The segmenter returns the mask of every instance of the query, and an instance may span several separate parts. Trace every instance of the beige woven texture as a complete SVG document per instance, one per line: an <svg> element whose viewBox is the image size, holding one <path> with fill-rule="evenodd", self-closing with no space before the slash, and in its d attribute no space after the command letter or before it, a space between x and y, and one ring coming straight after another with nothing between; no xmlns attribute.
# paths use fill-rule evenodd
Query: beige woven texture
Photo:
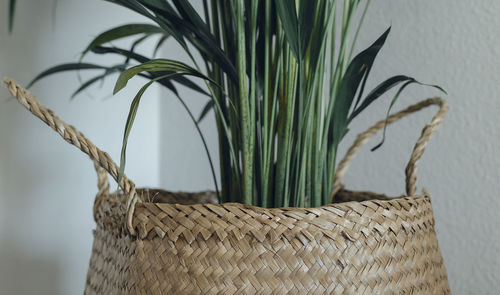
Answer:
<svg viewBox="0 0 500 295"><path fill-rule="evenodd" d="M407 196L392 199L380 194L368 192L353 192L342 189L341 178L358 149L386 123L383 119L358 137L339 165L335 179L334 204L316 208L283 208L269 209L233 203L218 204L191 204L197 201L204 202L210 201L207 193L181 194L191 205L170 204L169 199L178 203L179 195L158 190L152 191L136 189L132 181L125 177L120 185L123 193L110 193L107 172L116 180L118 168L108 155L97 148L82 134L56 117L52 112L44 107L28 92L11 80L6 78L6 83L12 95L34 114L45 122L66 140L88 154L95 164L98 175L98 191L94 208L94 217L97 224L85 291L85 294L450 294L445 268L434 229L434 218L429 195L416 195L416 168L428 141L440 123L447 109L447 104L439 98L428 99L390 116L387 122L391 123L411 113L432 105L439 105L439 111L425 128L413 151L406 169Z"/></svg>

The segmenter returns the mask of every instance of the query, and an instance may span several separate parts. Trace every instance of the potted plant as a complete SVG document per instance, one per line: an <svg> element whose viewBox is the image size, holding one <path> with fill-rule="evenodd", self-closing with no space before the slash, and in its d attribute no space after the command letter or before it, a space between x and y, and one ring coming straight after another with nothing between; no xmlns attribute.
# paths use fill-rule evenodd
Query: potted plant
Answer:
<svg viewBox="0 0 500 295"><path fill-rule="evenodd" d="M389 78L368 92L365 85L377 55L384 44L390 29L381 34L369 47L354 56L353 47L370 1L347 0L340 4L330 0L295 1L291 0L205 0L201 16L187 0L117 0L112 2L130 9L150 19L153 23L123 25L109 30L96 37L82 53L82 59L87 53L119 55L125 57L122 64L110 66L79 62L60 65L39 74L32 83L48 75L70 70L102 70L100 74L83 83L75 94L111 74L120 73L113 92L118 92L136 75L149 81L139 90L131 105L125 128L121 158L119 166L75 129L60 120L11 80L7 81L11 94L69 141L91 156L99 174L99 190L94 211L97 227L86 287L86 293L160 293L164 294L267 293L279 294L292 293L398 293L442 294L449 292L446 274L435 235L429 197L417 195L415 189L416 165L428 140L439 124L447 106L439 99L428 100L386 118L360 136L336 170L337 148L347 132L349 123L389 89L399 87L390 104L389 110L407 85L420 82L411 77L400 75ZM139 104L148 87L156 82L168 88L185 107L201 137L211 164L218 204L200 204L200 194L172 200L172 193L138 189L124 174L127 142ZM373 133L407 114L433 104L440 105L440 111L424 130L407 167L407 197L392 199L376 194L361 194L343 190L339 180L356 151ZM189 56L190 62L149 58L135 51L136 45L156 35L159 48L167 38L174 38ZM216 172L198 124L212 109L215 115L219 138L220 184L216 182ZM210 99L197 119L177 93L177 85L189 87ZM130 49L109 46L110 42L129 36L138 36ZM123 191L110 194L105 173L113 175ZM364 4L359 23L354 23L356 10ZM202 89L193 79L201 79L205 84ZM344 203L330 204L336 201L352 201Z"/></svg>

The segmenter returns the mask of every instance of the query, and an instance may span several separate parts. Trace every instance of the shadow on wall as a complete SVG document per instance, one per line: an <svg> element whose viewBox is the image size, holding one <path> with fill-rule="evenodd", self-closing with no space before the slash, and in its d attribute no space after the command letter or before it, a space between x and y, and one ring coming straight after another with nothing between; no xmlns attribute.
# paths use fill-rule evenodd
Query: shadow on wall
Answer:
<svg viewBox="0 0 500 295"><path fill-rule="evenodd" d="M57 258L49 256L34 255L23 250L23 247L7 236L2 239L2 244L0 244L0 295L29 295L33 294L44 295L54 295L63 294L60 288L61 284L61 267Z"/></svg>

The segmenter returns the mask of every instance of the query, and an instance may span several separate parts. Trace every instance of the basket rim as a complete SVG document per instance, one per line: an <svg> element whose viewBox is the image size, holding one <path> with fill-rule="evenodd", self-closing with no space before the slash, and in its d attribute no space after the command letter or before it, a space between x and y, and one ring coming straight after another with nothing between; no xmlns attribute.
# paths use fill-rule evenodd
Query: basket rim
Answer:
<svg viewBox="0 0 500 295"><path fill-rule="evenodd" d="M169 207L174 208L181 208L190 207L194 209L207 208L211 210L218 208L242 208L246 210L250 210L262 214L268 213L283 212L291 213L300 212L306 212L317 213L317 211L322 210L341 209L350 208L346 210L351 210L352 206L356 206L360 205L369 207L368 204L374 203L378 205L395 203L400 204L403 202L413 204L415 200L425 199L430 201L430 194L421 194L410 196L402 195L385 199L371 199L360 201L348 201L331 203L316 207L279 207L269 208L235 202L215 203L202 203L192 204L172 203L150 202L142 202L137 204L138 207L148 208L152 206L159 206L163 208ZM384 194L380 194L368 191L356 191L344 190L344 192L353 193L372 194L378 196L385 196ZM188 194L190 192L182 192ZM197 192L193 192L194 195Z"/></svg>
<svg viewBox="0 0 500 295"><path fill-rule="evenodd" d="M190 191L171 191L159 188L141 187L136 189L138 193L138 197L141 198L141 202L137 204L149 205L154 204L160 204L164 206L168 205L173 206L179 205L180 206L218 206L222 207L229 206L242 206L249 209L253 208L256 210L286 210L286 211L315 209L332 206L333 205L339 205L351 202L361 203L364 202L371 202L388 201L402 199L408 199L426 197L431 197L427 192L410 196L408 196L403 194L398 196L389 196L382 193L378 193L366 190L348 190L343 188L338 191L337 194L354 194L358 195L371 196L372 198L361 201L342 201L330 203L316 207L296 207L292 206L274 207L264 207L253 205L236 202L212 203L202 203L190 204L163 202L152 202L145 199L141 196L141 192L145 191L160 192L166 194L177 194L194 195L202 193L216 193L212 190ZM122 192L117 192L120 199L125 197ZM112 195L116 195L117 191L110 193Z"/></svg>
<svg viewBox="0 0 500 295"><path fill-rule="evenodd" d="M133 226L137 233L136 238L142 240L158 237L162 239L168 236L169 240L175 242L180 236L191 242L195 241L200 234L206 240L215 235L222 241L229 235L241 239L248 234L260 241L268 240L272 242L284 235L289 240L295 237L305 243L326 236L342 244L349 241L353 242L376 232L383 236L389 231L397 233L402 230L407 234L434 226L433 210L429 194L420 195L408 196L404 195L386 200L375 199L371 200L334 203L312 208L289 207L273 208L266 208L238 203L208 204L192 204L188 205L178 204L143 202L138 203L134 213ZM100 214L96 224L110 225L115 228L119 227L121 233L128 234L123 221L126 217L125 206L116 209L116 201L123 202L123 196L115 194L115 209L100 208L104 214ZM99 207L109 207L104 200Z"/></svg>

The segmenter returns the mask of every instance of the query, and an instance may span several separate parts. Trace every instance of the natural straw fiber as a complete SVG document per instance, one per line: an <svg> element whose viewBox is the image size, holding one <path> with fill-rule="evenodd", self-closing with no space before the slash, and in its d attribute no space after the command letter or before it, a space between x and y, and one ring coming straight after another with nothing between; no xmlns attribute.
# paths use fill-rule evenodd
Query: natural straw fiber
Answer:
<svg viewBox="0 0 500 295"><path fill-rule="evenodd" d="M415 147L406 170L407 196L392 199L380 194L352 192L343 189L340 180L359 147L385 124L385 119L360 135L339 165L335 179L335 203L317 208L282 208L268 209L233 203L209 204L214 195L207 192L195 194L174 194L158 190L135 189L134 183L125 177L120 185L123 193L110 193L106 172L117 180L118 168L108 155L97 148L82 134L56 117L51 111L45 108L30 94L12 80L6 79L6 83L12 95L34 114L45 122L66 140L88 154L95 164L98 175L98 192L93 213L97 224L85 290L85 294L450 294L445 268L435 233L433 212L429 195L416 195L416 168L425 146L441 121L447 108L446 103L439 98L428 99L391 116L388 123L431 105L439 105L439 112L425 128ZM206 204L170 204L184 199L199 201Z"/></svg>

